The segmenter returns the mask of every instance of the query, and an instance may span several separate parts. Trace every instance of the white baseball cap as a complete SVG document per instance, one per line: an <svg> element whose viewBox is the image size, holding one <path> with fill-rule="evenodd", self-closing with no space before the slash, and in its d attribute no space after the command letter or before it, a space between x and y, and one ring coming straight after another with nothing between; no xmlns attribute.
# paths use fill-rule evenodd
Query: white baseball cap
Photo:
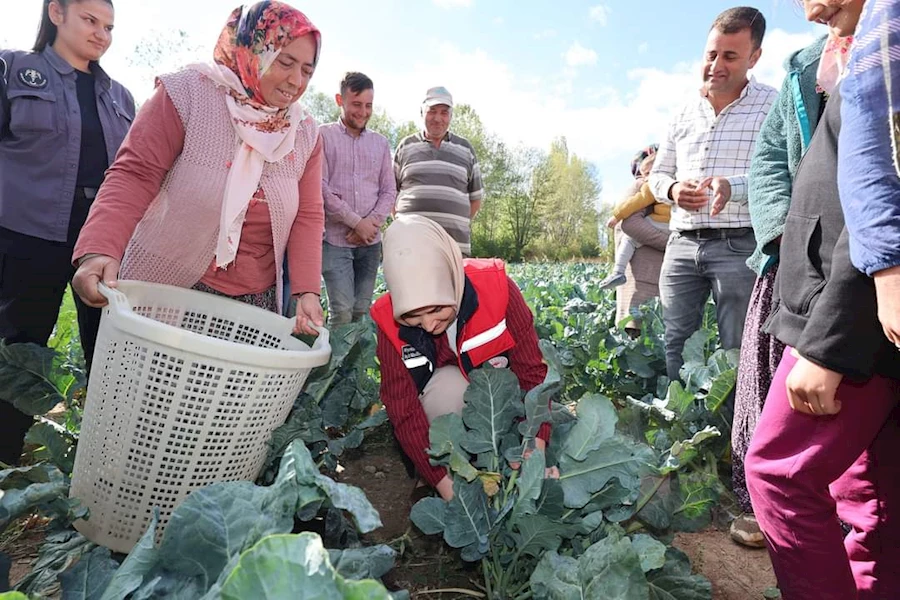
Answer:
<svg viewBox="0 0 900 600"><path fill-rule="evenodd" d="M453 106L453 101L452 96L446 88L442 86L434 87L427 90L425 100L423 101L423 105L426 109L436 105L440 105L442 104L452 108Z"/></svg>

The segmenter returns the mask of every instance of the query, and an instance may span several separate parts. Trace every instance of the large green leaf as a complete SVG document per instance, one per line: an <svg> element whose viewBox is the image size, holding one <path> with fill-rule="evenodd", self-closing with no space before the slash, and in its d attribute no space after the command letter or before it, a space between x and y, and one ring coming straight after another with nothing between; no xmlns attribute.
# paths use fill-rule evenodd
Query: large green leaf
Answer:
<svg viewBox="0 0 900 600"><path fill-rule="evenodd" d="M616 479L625 489L634 490L640 485L640 472L655 462L655 456L649 447L617 435L602 441L600 445L581 461L576 461L564 453L559 460L560 478L565 496L565 505L574 508L582 507L590 501L592 495L602 490L611 480Z"/></svg>
<svg viewBox="0 0 900 600"><path fill-rule="evenodd" d="M146 577L159 562L159 553L155 545L155 539L159 516L156 510L154 516L147 530L117 570L103 593L101 600L123 600L140 587Z"/></svg>
<svg viewBox="0 0 900 600"><path fill-rule="evenodd" d="M492 453L499 459L501 454L500 445L501 439L513 429L516 419L524 415L522 396L517 377L511 371L504 369L478 369L472 373L464 398L465 404L462 414L463 420L470 432L462 446L471 454Z"/></svg>
<svg viewBox="0 0 900 600"><path fill-rule="evenodd" d="M555 552L547 552L542 557L529 579L535 600L584 600L583 590L578 571L578 563L576 559L566 556L561 556Z"/></svg>
<svg viewBox="0 0 900 600"><path fill-rule="evenodd" d="M577 559L559 556L556 552L546 552L529 579L535 600L649 600L649 586L642 570L640 560L629 539L615 534L610 535L591 546Z"/></svg>
<svg viewBox="0 0 900 600"><path fill-rule="evenodd" d="M286 422L274 430L269 441L269 451L267 456L265 470L271 470L275 468L287 447L294 441L299 439L308 444L328 441L322 422L321 410L308 394L301 393L296 402Z"/></svg>
<svg viewBox="0 0 900 600"><path fill-rule="evenodd" d="M720 360L725 364L720 363L709 387L709 391L706 398L706 406L709 411L715 413L727 402L733 391L736 383L737 371L737 355L732 351L718 351L724 353Z"/></svg>
<svg viewBox="0 0 900 600"><path fill-rule="evenodd" d="M706 368L711 346L715 343L716 335L715 330L700 328L687 339L682 352L683 364L679 374L684 381L700 387L710 379Z"/></svg>
<svg viewBox="0 0 900 600"><path fill-rule="evenodd" d="M689 559L684 553L674 548L670 548L666 550L664 566L660 569L649 572L647 576L650 588L650 600L712 600L711 584L705 577L698 575L692 575Z"/></svg>
<svg viewBox="0 0 900 600"><path fill-rule="evenodd" d="M564 501L564 494L562 486L558 479L549 479L545 480L539 497L535 505L537 514L541 514L553 519L561 519L566 512Z"/></svg>
<svg viewBox="0 0 900 600"><path fill-rule="evenodd" d="M449 413L435 418L430 425L429 432L430 446L428 452L435 464L450 466L452 471L463 477L468 481L472 481L477 476L478 472L471 464L469 455L462 448L462 444L468 435L461 416L455 413Z"/></svg>
<svg viewBox="0 0 900 600"><path fill-rule="evenodd" d="M490 529L487 500L482 484L478 481L467 483L455 479L453 488L454 496L447 506L445 517L444 540L452 547L462 549L462 559L472 562L479 559L489 551L488 533Z"/></svg>
<svg viewBox="0 0 900 600"><path fill-rule="evenodd" d="M532 515L517 522L516 527L518 535L516 539L516 552L538 558L546 551L556 551L560 546L565 528L558 523L542 515Z"/></svg>
<svg viewBox="0 0 900 600"><path fill-rule="evenodd" d="M357 346L361 337L370 333L368 323L360 321L342 326L331 332L329 340L331 351L331 356L328 364L313 370L310 374L305 385L305 392L311 396L315 404L319 405L337 376L339 371L344 365L348 358Z"/></svg>
<svg viewBox="0 0 900 600"><path fill-rule="evenodd" d="M182 576L202 578L207 588L216 580L231 558L270 533L290 531L293 524L293 511L271 502L273 490L256 486L248 482L218 483L191 493L173 513L163 536L159 551L162 567Z"/></svg>
<svg viewBox="0 0 900 600"><path fill-rule="evenodd" d="M16 589L35 597L43 597L52 596L58 593L58 576L69 569L84 555L98 547L72 528L51 533L47 536L38 553L38 557L29 573L16 585Z"/></svg>
<svg viewBox="0 0 900 600"><path fill-rule="evenodd" d="M347 579L357 580L370 578L379 579L393 568L396 558L396 552L388 545L377 545L357 548L350 548L342 550L328 550L330 562L340 575Z"/></svg>
<svg viewBox="0 0 900 600"><path fill-rule="evenodd" d="M545 423L552 421L551 407L553 399L559 394L562 386L560 381L547 381L531 389L525 394L524 403L525 419L519 424L519 432L526 441L535 438L541 426Z"/></svg>
<svg viewBox="0 0 900 600"><path fill-rule="evenodd" d="M659 569L663 567L666 561L666 546L651 536L644 534L638 534L633 537L632 542L633 547L640 558L642 568L645 573L655 569Z"/></svg>
<svg viewBox="0 0 900 600"><path fill-rule="evenodd" d="M432 497L427 497L418 501L412 508L410 514L410 519L414 525L427 535L435 535L443 532L447 526L446 516L447 508L447 503L440 498Z"/></svg>
<svg viewBox="0 0 900 600"><path fill-rule="evenodd" d="M711 510L719 500L722 485L715 471L715 463L710 470L684 473L679 473L675 479L675 489L680 502L673 510L672 527L679 531L697 531L707 526L711 520Z"/></svg>
<svg viewBox="0 0 900 600"><path fill-rule="evenodd" d="M119 565L111 556L110 551L105 548L97 547L80 558L73 568L60 575L60 581L62 588L62 600L96 600L100 598L107 587Z"/></svg>
<svg viewBox="0 0 900 600"><path fill-rule="evenodd" d="M86 516L86 511L80 507L77 501L68 498L69 486L69 479L54 466L44 463L31 466L4 470L0 474L0 531L4 529L14 520L23 514L29 514L35 510L40 510L54 517L69 521Z"/></svg>
<svg viewBox="0 0 900 600"><path fill-rule="evenodd" d="M350 485L336 482L324 475L318 475L317 480L319 487L327 496L333 506L339 509L347 511L352 517L359 531L363 533L368 533L382 526L379 514L360 488Z"/></svg>
<svg viewBox="0 0 900 600"><path fill-rule="evenodd" d="M545 455L542 450L537 449L532 452L530 457L525 460L521 467L521 473L516 482L518 497L512 512L515 519L523 515L530 515L537 512L537 502L540 497L544 482L546 466Z"/></svg>
<svg viewBox="0 0 900 600"><path fill-rule="evenodd" d="M660 470L663 475L680 469L697 457L701 445L708 440L719 437L722 434L714 427L708 426L693 435L690 440L678 441L672 445L667 454L666 459Z"/></svg>
<svg viewBox="0 0 900 600"><path fill-rule="evenodd" d="M649 587L641 565L640 558L627 537L621 538L612 532L609 536L592 545L578 560L580 578L584 587L584 595L585 599L622 600L647 600L649 596Z"/></svg>
<svg viewBox="0 0 900 600"><path fill-rule="evenodd" d="M43 415L59 403L67 400L74 387L84 387L81 381L62 366L62 357L51 349L29 343L7 344L0 339L0 399L11 403L19 410L30 415Z"/></svg>
<svg viewBox="0 0 900 600"><path fill-rule="evenodd" d="M576 411L578 419L565 441L564 451L568 456L576 461L583 461L590 452L597 449L604 440L608 439L614 435L617 421L616 409L607 397L600 395L590 395L583 398L579 401Z"/></svg>
<svg viewBox="0 0 900 600"><path fill-rule="evenodd" d="M290 490L298 488L308 496L311 492L311 487L320 490L323 498L328 500L335 507L350 513L360 531L364 533L370 532L382 525L379 515L360 489L354 486L336 482L318 471L306 446L297 440L290 445L282 458L276 485L278 488ZM289 491L287 497L291 498Z"/></svg>
<svg viewBox="0 0 900 600"><path fill-rule="evenodd" d="M75 439L67 434L59 427L48 422L38 421L28 430L24 442L38 446L33 453L34 458L42 461L46 460L55 465L64 473L71 474L74 467L75 453Z"/></svg>
<svg viewBox="0 0 900 600"><path fill-rule="evenodd" d="M352 581L344 579L333 567L319 537L311 533L302 533L295 535L285 534L268 536L242 554L234 570L230 572L218 588L210 591L206 598L217 598L223 600L247 600L253 598L272 600L389 600L390 596L381 583L373 580Z"/></svg>

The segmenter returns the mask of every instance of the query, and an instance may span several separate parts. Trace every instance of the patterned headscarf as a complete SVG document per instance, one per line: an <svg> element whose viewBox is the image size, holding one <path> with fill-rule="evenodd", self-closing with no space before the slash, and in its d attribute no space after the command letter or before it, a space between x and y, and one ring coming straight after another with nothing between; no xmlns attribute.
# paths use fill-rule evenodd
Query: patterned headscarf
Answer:
<svg viewBox="0 0 900 600"><path fill-rule="evenodd" d="M640 177L640 167L644 160L649 157L655 155L658 149L658 144L651 144L636 153L631 162L631 171L634 177L636 178Z"/></svg>
<svg viewBox="0 0 900 600"><path fill-rule="evenodd" d="M237 7L231 14L225 27L220 35L214 50L214 62L226 67L238 76L249 99L260 105L266 105L259 88L260 80L283 48L302 36L312 33L316 40L317 49L314 59L314 66L318 61L322 35L303 13L286 4L273 0L265 0L248 7Z"/></svg>
<svg viewBox="0 0 900 600"><path fill-rule="evenodd" d="M830 30L817 70L817 91L832 94L844 76L846 67L849 61L851 48L853 43L853 36L840 37Z"/></svg>
<svg viewBox="0 0 900 600"><path fill-rule="evenodd" d="M226 267L235 259L247 210L258 188L264 165L282 160L294 150L297 129L309 116L297 101L283 110L266 104L260 90L260 82L283 48L302 36L312 34L316 41L315 63L319 57L320 33L304 14L284 3L273 0L264 0L246 8L241 6L232 12L216 44L213 64L197 64L187 67L203 74L225 93L225 101L235 129L242 142L236 151L227 177L215 257L217 269Z"/></svg>

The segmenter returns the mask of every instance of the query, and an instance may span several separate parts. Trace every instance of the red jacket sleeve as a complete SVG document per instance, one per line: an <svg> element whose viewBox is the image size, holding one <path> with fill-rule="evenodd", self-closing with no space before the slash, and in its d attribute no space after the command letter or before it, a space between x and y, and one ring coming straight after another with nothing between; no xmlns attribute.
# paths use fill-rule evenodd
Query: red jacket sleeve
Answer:
<svg viewBox="0 0 900 600"><path fill-rule="evenodd" d="M183 122L161 81L152 96L144 103L108 171L74 249L73 262L87 254L102 254L121 260L137 225L158 193L164 179L183 149L185 134Z"/></svg>
<svg viewBox="0 0 900 600"><path fill-rule="evenodd" d="M381 381L380 396L394 430L396 436L406 454L414 463L419 473L433 487L446 475L445 468L431 465L427 453L429 445L429 423L419 399L418 391L412 378L402 361L400 356L386 335L379 328L376 354L380 363Z"/></svg>
<svg viewBox="0 0 900 600"><path fill-rule="evenodd" d="M529 391L544 381L547 373L547 367L538 344L538 339L534 326L533 316L518 287L508 276L509 296L507 311L507 326L516 343L514 347L510 352L510 368L517 376L522 390ZM544 423L539 430L538 437L546 442L550 441L551 423Z"/></svg>

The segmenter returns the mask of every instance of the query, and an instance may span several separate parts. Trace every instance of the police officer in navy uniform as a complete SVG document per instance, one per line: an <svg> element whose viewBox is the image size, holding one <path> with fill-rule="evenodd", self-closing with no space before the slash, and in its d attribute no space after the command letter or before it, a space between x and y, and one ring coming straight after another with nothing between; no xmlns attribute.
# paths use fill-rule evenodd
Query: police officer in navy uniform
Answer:
<svg viewBox="0 0 900 600"><path fill-rule="evenodd" d="M131 94L102 70L97 62L111 45L114 13L112 0L45 0L39 32L32 52L0 50L0 336L8 343L47 343L56 322L64 292L73 275L72 250L105 174L126 134L136 112ZM0 400L0 461L14 465L20 458L25 433L34 419L16 410L8 398ZM82 345L88 369L99 324L100 310L85 306L75 294Z"/></svg>

